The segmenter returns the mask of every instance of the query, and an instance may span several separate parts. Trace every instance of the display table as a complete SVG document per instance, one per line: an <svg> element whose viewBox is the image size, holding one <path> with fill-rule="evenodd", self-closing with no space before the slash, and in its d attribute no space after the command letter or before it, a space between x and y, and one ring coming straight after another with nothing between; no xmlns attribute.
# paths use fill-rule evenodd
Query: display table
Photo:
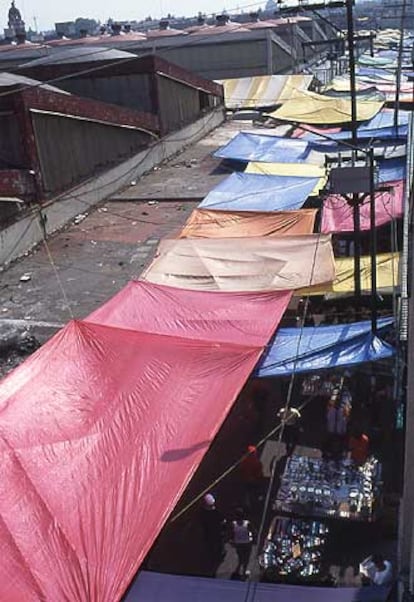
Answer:
<svg viewBox="0 0 414 602"><path fill-rule="evenodd" d="M381 466L377 459L371 456L363 466L357 466L348 460L335 461L296 455L288 459L274 505L274 510L306 516L333 518L345 518L353 520L368 521L375 520L381 492Z"/></svg>
<svg viewBox="0 0 414 602"><path fill-rule="evenodd" d="M295 583L300 582L312 582L321 580L321 569L323 550L328 532L327 526L320 521L312 520L307 521L276 516L273 520L262 553L259 557L259 562L263 572L262 579L266 581Z"/></svg>

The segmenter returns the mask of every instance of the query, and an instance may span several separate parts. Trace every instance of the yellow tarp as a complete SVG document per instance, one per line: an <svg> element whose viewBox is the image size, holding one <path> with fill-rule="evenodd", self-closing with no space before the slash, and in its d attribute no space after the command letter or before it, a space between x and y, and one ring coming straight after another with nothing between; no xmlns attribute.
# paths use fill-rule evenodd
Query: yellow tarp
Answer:
<svg viewBox="0 0 414 602"><path fill-rule="evenodd" d="M282 120L286 120L301 123L319 125L331 125L351 122L351 101L347 98L345 99L326 96L306 91L302 92L296 92L291 100L286 101L280 108L269 114L274 118ZM382 102L358 99L357 102L357 121L363 121L372 119L381 109L385 103Z"/></svg>
<svg viewBox="0 0 414 602"><path fill-rule="evenodd" d="M219 80L224 87L225 105L227 109L244 109L270 106L278 104L290 99L295 92L301 90L307 90L314 76L306 74L297 74L293 75L280 75L258 76Z"/></svg>
<svg viewBox="0 0 414 602"><path fill-rule="evenodd" d="M334 281L331 285L325 286L318 286L300 290L296 293L301 296L306 295L345 294L354 292L354 257L338 258L335 261L336 276ZM389 289L391 290L399 284L399 253L377 254L377 288L379 291ZM366 292L371 292L371 258L368 256L362 256L360 277L361 285L361 291Z"/></svg>
<svg viewBox="0 0 414 602"><path fill-rule="evenodd" d="M313 231L317 209L307 209L295 211L262 212L244 211L239 212L203 209L196 209L191 214L178 238L233 238L294 235L311 234Z"/></svg>
<svg viewBox="0 0 414 602"><path fill-rule="evenodd" d="M248 291L292 290L309 286L332 282L335 276L335 266L330 236L319 234L297 236L263 237L241 238L207 238L163 239L158 248L156 257L141 278L150 282L180 288L196 290L239 292Z"/></svg>
<svg viewBox="0 0 414 602"><path fill-rule="evenodd" d="M318 195L321 190L325 187L328 178L326 168L317 165L301 163L275 163L253 162L249 162L245 170L245 173L252 173L266 175L294 176L301 177L320 177L319 181L314 188L311 195Z"/></svg>
<svg viewBox="0 0 414 602"><path fill-rule="evenodd" d="M338 92L350 92L350 80L348 76L338 76L331 81L329 85L327 85L326 90L332 90ZM363 82L361 83L357 81L356 84L356 89L357 91L366 89L370 85Z"/></svg>

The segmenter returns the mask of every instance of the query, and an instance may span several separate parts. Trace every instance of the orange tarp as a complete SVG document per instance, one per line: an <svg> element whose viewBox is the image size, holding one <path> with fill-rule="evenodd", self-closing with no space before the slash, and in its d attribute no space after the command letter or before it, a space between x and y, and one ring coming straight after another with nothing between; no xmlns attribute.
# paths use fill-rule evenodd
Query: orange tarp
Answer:
<svg viewBox="0 0 414 602"><path fill-rule="evenodd" d="M317 210L313 209L307 209L298 211L258 212L240 211L242 212L219 211L204 209L195 209L189 218L178 238L229 238L312 234Z"/></svg>

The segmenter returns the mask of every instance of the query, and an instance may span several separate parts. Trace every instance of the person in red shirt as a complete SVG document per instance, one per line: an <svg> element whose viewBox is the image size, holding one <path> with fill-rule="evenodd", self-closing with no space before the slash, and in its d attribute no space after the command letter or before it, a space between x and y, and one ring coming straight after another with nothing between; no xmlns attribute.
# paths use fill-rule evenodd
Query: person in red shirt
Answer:
<svg viewBox="0 0 414 602"><path fill-rule="evenodd" d="M239 468L241 478L245 487L246 501L246 506L250 509L256 505L262 493L263 481L263 467L256 448L255 446L249 445L247 449L248 454L241 462Z"/></svg>
<svg viewBox="0 0 414 602"><path fill-rule="evenodd" d="M354 429L354 430L349 439L349 443L348 448L350 452L350 457L355 464L361 465L365 463L369 455L369 451L370 441L368 436L360 429Z"/></svg>

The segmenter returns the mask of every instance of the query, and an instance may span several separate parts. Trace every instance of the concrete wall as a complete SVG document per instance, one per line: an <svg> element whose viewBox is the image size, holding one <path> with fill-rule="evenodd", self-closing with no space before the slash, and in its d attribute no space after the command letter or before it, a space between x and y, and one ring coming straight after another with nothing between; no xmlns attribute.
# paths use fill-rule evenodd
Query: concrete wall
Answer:
<svg viewBox="0 0 414 602"><path fill-rule="evenodd" d="M130 184L131 181L138 178L158 164L172 156L203 137L209 132L220 125L224 120L224 110L220 108L210 112L194 123L164 138L147 149L135 155L130 159L49 202L42 210L46 218L46 228L48 233L55 231L69 222L77 215L86 211L101 201ZM32 248L42 240L42 234L39 225L37 210L32 213L28 214L11 226L0 231L0 266L11 262Z"/></svg>
<svg viewBox="0 0 414 602"><path fill-rule="evenodd" d="M34 112L32 116L33 125L44 190L47 196L71 187L83 180L118 163L147 146L151 138L145 133L135 129L117 126L49 113L40 113Z"/></svg>

